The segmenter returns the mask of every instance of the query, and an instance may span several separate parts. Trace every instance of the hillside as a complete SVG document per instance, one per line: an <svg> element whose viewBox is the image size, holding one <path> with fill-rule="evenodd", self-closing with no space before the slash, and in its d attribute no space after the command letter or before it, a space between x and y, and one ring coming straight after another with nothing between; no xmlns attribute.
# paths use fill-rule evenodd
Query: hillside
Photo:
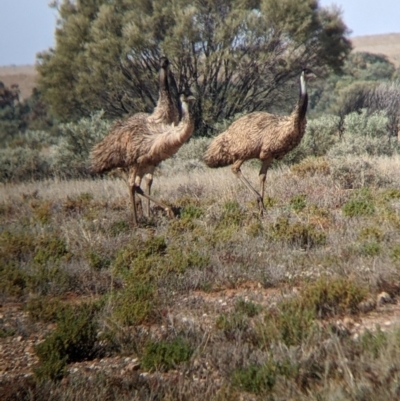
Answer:
<svg viewBox="0 0 400 401"><path fill-rule="evenodd" d="M354 37L352 40L355 51L361 51L386 55L392 63L394 63L398 68L400 65L400 33L392 33L388 34Z"/></svg>

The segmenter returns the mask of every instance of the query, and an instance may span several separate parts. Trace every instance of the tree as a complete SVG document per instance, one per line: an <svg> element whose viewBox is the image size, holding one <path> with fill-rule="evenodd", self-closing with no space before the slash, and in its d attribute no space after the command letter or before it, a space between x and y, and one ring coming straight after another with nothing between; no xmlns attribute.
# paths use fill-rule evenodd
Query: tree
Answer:
<svg viewBox="0 0 400 401"><path fill-rule="evenodd" d="M328 9L319 7L317 0L194 0L189 3L184 0L60 0L53 3L59 14L55 48L41 54L38 59L39 87L54 114L64 120L76 119L102 108L108 117L117 117L137 111L152 111L158 96L156 76L159 58L163 53L171 60L179 91L190 85L196 93L196 127L203 133L208 132L215 122L230 118L239 113L274 107L281 110L297 91L288 91L302 66L321 70L340 70L352 46L346 38L348 31L337 8Z"/></svg>

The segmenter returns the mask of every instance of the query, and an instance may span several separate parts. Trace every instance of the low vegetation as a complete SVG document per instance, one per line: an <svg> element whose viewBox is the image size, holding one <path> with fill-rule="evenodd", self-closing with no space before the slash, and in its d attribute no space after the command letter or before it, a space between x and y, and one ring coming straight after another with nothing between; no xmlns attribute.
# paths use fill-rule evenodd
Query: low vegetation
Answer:
<svg viewBox="0 0 400 401"><path fill-rule="evenodd" d="M131 224L131 212L124 182L116 178L81 181L49 181L9 186L1 197L0 272L1 299L4 310L18 302L25 317L22 324L9 321L5 313L0 320L0 338L4 341L21 336L22 341L40 327L42 336L32 349L37 362L28 375L0 375L7 400L40 397L69 400L80 394L90 394L91 399L104 398L112 383L113 392L109 399L150 399L155 392L163 399L287 399L396 399L399 391L395 384L399 380L400 330L394 327L390 332L374 327L358 331L340 322L369 316L369 311L383 307L377 300L379 292L386 291L390 299L395 299L399 291L400 267L399 233L400 221L400 183L397 176L389 173L399 166L398 157L365 156L341 159L342 172L349 162L368 165L376 180L361 179L357 171L350 168L346 180L328 156L309 158L288 167L280 164L269 173L265 217L260 217L254 200L227 169L211 171L199 166L182 174L181 163L187 163L187 158L174 157L174 162L160 169L162 179L156 177L154 189L158 197L169 199L180 213L175 219L168 219L162 211L153 206L151 219L140 218L140 226L135 231ZM125 366L120 373L107 370L98 374L87 369L108 358ZM252 181L256 179L257 167L250 164L243 170Z"/></svg>

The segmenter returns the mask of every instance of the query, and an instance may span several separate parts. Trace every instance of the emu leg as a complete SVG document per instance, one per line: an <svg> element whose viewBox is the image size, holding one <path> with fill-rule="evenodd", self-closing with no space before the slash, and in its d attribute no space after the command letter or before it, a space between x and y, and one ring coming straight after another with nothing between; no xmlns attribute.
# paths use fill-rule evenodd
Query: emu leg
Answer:
<svg viewBox="0 0 400 401"><path fill-rule="evenodd" d="M255 195L260 211L261 216L263 213L264 206L262 197L258 192L250 183L247 179L242 173L240 169L241 165L245 161L239 160L232 165L231 169L232 171L239 180L247 187L249 191Z"/></svg>
<svg viewBox="0 0 400 401"><path fill-rule="evenodd" d="M259 174L260 185L261 201L262 208L260 209L260 213L262 216L264 209L265 211L264 201L265 183L266 179L267 171L270 165L271 165L272 159L266 159L268 160L264 160L261 168Z"/></svg>
<svg viewBox="0 0 400 401"><path fill-rule="evenodd" d="M145 188L144 192L149 196L151 196L151 188L153 181L153 177L154 169L156 169L152 166L148 168L147 168L144 176ZM145 213L147 217L150 217L150 200L148 197L146 204L146 206Z"/></svg>
<svg viewBox="0 0 400 401"><path fill-rule="evenodd" d="M144 193L142 189L140 187L136 186L135 191L137 193L143 197L154 203L159 206L163 208L166 212L168 216L172 218L176 216L171 208L160 201Z"/></svg>

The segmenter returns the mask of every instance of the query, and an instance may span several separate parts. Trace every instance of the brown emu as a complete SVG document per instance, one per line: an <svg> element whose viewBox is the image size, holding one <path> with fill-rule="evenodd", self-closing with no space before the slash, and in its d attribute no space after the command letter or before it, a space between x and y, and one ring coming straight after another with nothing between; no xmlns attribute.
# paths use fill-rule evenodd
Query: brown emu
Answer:
<svg viewBox="0 0 400 401"><path fill-rule="evenodd" d="M137 193L164 208L170 216L174 216L172 210L167 206L143 191L140 187L143 177L147 174L153 174L155 168L160 162L169 158L175 154L186 140L190 137L194 129L194 123L188 105L195 99L190 93L180 94L180 100L182 107L182 118L177 126L152 122L152 118L143 113L138 113L135 117L116 123L106 138L94 147L91 153L91 160L92 172L101 173L117 168L129 171L128 183L134 215L134 224L137 225L137 214L135 194Z"/></svg>
<svg viewBox="0 0 400 401"><path fill-rule="evenodd" d="M265 182L267 171L273 160L281 158L299 144L304 134L306 127L306 115L308 100L306 81L313 73L308 69L303 69L300 76L300 92L297 104L292 113L288 116L273 115L266 112L253 112L241 117L230 125L227 129L213 140L205 153L204 160L207 166L214 168L232 165L231 170L256 197L261 215L265 208L263 202ZM257 158L263 162L259 173L260 193L254 188L242 173L240 168L244 161Z"/></svg>

